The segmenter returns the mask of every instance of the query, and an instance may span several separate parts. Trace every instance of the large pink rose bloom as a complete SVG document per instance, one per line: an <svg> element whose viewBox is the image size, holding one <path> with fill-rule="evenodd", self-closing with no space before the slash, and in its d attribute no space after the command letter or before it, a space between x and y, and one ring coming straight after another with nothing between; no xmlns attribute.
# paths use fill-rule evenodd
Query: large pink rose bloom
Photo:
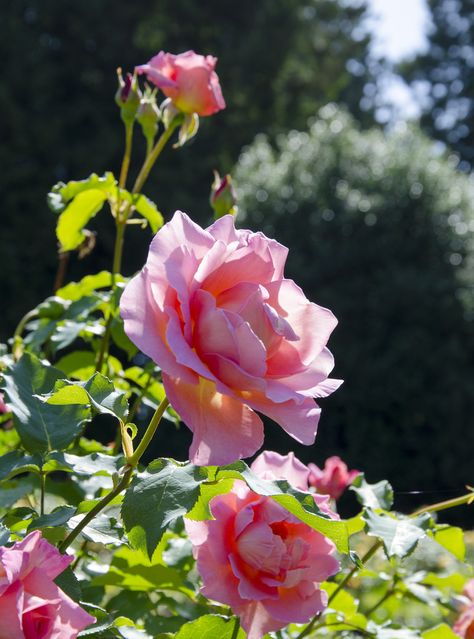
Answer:
<svg viewBox="0 0 474 639"><path fill-rule="evenodd" d="M212 498L210 505L214 520L199 522L185 520L186 529L192 543L198 571L203 579L202 595L230 606L234 614L238 615L249 639L260 639L268 632L280 629L291 623L305 623L327 606L327 595L318 585L339 570L339 563L333 556L334 544L324 536L298 520L270 498L256 495L242 481L236 481L231 492Z"/></svg>
<svg viewBox="0 0 474 639"><path fill-rule="evenodd" d="M94 622L95 618L87 613L61 590L53 581L71 562L73 558L59 553L57 549L41 537L40 531L33 531L22 541L10 548L0 547L0 639L75 639L78 633Z"/></svg>
<svg viewBox="0 0 474 639"><path fill-rule="evenodd" d="M196 113L202 116L209 116L226 107L218 77L214 70L217 61L216 57L199 55L191 51L175 55L161 51L146 64L136 67L137 73L146 74L149 81L161 89L166 96L170 98L177 108L185 113Z"/></svg>
<svg viewBox="0 0 474 639"><path fill-rule="evenodd" d="M333 367L333 357L325 345L337 321L330 311L308 301L299 287L282 275L288 249L260 233L235 229L232 215L224 216L204 231L185 214L178 211L153 239L145 267L126 287L121 300L121 313L125 323L125 331L132 341L162 368L165 390L171 404L194 434L189 456L195 464L225 464L254 454L263 443L263 423L254 410L268 415L298 441L308 445L314 442L320 411L312 398L328 396L342 382L327 377Z"/></svg>
<svg viewBox="0 0 474 639"><path fill-rule="evenodd" d="M461 615L454 624L453 629L454 632L465 639L474 639L474 579L472 579L464 586L464 594L469 598L470 602L463 610Z"/></svg>
<svg viewBox="0 0 474 639"><path fill-rule="evenodd" d="M310 463L308 466L310 472L309 477L309 484L316 489L318 493L327 495L336 500L343 494L347 487L351 485L356 476L361 472L357 470L349 470L346 464L337 456L329 457L325 462L324 469L320 469L317 465Z"/></svg>

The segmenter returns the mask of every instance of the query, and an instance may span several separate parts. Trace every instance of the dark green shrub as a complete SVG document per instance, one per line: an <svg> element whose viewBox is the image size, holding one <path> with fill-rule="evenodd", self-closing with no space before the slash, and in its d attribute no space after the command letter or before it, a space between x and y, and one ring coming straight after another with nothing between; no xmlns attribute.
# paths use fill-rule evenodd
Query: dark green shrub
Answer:
<svg viewBox="0 0 474 639"><path fill-rule="evenodd" d="M365 467L372 478L388 476L400 490L460 487L472 480L472 457L474 445L472 381L473 373L472 271L474 224L474 179L456 171L455 160L440 153L415 127L385 135L379 130L361 132L345 112L330 104L322 109L308 132L292 132L278 138L275 146L261 136L242 154L235 175L240 197L240 225L258 228L290 247L287 274L301 284L309 298L333 310L340 322L329 345L337 357L335 375L346 379L344 386L325 403L315 448L297 451L306 460L339 452L354 466ZM289 441L275 440L275 446L289 448Z"/></svg>

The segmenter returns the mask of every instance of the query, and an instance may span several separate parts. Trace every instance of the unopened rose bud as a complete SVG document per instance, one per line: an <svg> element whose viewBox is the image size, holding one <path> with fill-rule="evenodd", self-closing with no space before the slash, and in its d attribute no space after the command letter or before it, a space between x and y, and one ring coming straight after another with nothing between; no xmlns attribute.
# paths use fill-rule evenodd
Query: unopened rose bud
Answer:
<svg viewBox="0 0 474 639"><path fill-rule="evenodd" d="M134 120L140 104L141 97L141 93L138 86L136 76L129 73L127 73L125 79L123 78L121 69L119 68L117 72L119 86L115 96L115 100L121 111L121 118L125 124L131 124Z"/></svg>
<svg viewBox="0 0 474 639"><path fill-rule="evenodd" d="M232 184L232 177L228 174L221 178L218 172L214 171L214 181L211 188L210 203L214 211L214 217L217 219L227 214L237 215L237 200L235 191Z"/></svg>
<svg viewBox="0 0 474 639"><path fill-rule="evenodd" d="M156 92L151 91L148 89L142 97L140 103L136 116L137 120L141 126L144 136L146 139L148 144L152 144L158 129L158 123L161 116L160 111L156 103Z"/></svg>

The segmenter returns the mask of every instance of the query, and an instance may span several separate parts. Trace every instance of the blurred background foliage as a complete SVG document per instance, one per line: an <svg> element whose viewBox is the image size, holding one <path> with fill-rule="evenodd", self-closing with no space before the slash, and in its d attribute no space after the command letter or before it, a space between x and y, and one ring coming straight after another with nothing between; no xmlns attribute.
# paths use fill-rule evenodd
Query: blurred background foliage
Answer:
<svg viewBox="0 0 474 639"><path fill-rule="evenodd" d="M201 130L192 144L179 151L166 150L146 189L168 220L174 209L182 208L203 224L211 220L208 199L213 170L230 171L235 164L241 204L240 224L260 228L291 248L288 269L310 298L333 309L341 322L330 344L338 362L336 375L346 378L344 388L326 402L315 449L297 448L302 459L321 461L329 454L341 454L350 465L366 470L371 481L387 476L399 491L457 489L472 481L473 419L473 302L472 297L473 183L469 173L473 153L472 34L474 15L472 0L430 0L434 26L427 52L397 69L424 96L421 126L428 135L449 145L443 152L421 133L416 123L389 134L382 132L370 107L384 61L371 58L370 36L365 26L365 3L340 0L243 0L238 3L180 0L136 0L119 6L110 0L18 0L2 8L0 48L5 65L0 91L3 143L0 149L2 220L0 239L2 305L0 339L8 338L20 316L50 294L57 265L53 214L46 208L45 195L52 183L119 168L123 138L114 98L117 66L129 71L162 48L176 53L190 48L216 56L227 109L210 118L201 118ZM69 279L110 266L113 240L112 221L105 216L96 222L97 247L89 258L70 260ZM132 228L128 232L124 271L129 276L143 264L150 237ZM267 447L286 451L295 444L275 427L267 430ZM170 434L169 445L177 457L182 435ZM136 153L144 148L137 134Z"/></svg>

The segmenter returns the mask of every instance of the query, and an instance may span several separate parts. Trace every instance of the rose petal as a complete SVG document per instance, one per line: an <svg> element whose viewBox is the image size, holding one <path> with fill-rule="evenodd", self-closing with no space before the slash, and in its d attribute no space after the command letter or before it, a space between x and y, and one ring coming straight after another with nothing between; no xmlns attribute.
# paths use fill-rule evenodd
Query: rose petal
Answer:
<svg viewBox="0 0 474 639"><path fill-rule="evenodd" d="M249 408L239 401L218 392L214 383L201 378L197 385L191 385L174 379L163 373L163 381L166 393L171 404L195 435L190 449L190 460L197 465L224 465L232 462L237 458L244 458L253 455L263 443L263 425L261 419Z"/></svg>

